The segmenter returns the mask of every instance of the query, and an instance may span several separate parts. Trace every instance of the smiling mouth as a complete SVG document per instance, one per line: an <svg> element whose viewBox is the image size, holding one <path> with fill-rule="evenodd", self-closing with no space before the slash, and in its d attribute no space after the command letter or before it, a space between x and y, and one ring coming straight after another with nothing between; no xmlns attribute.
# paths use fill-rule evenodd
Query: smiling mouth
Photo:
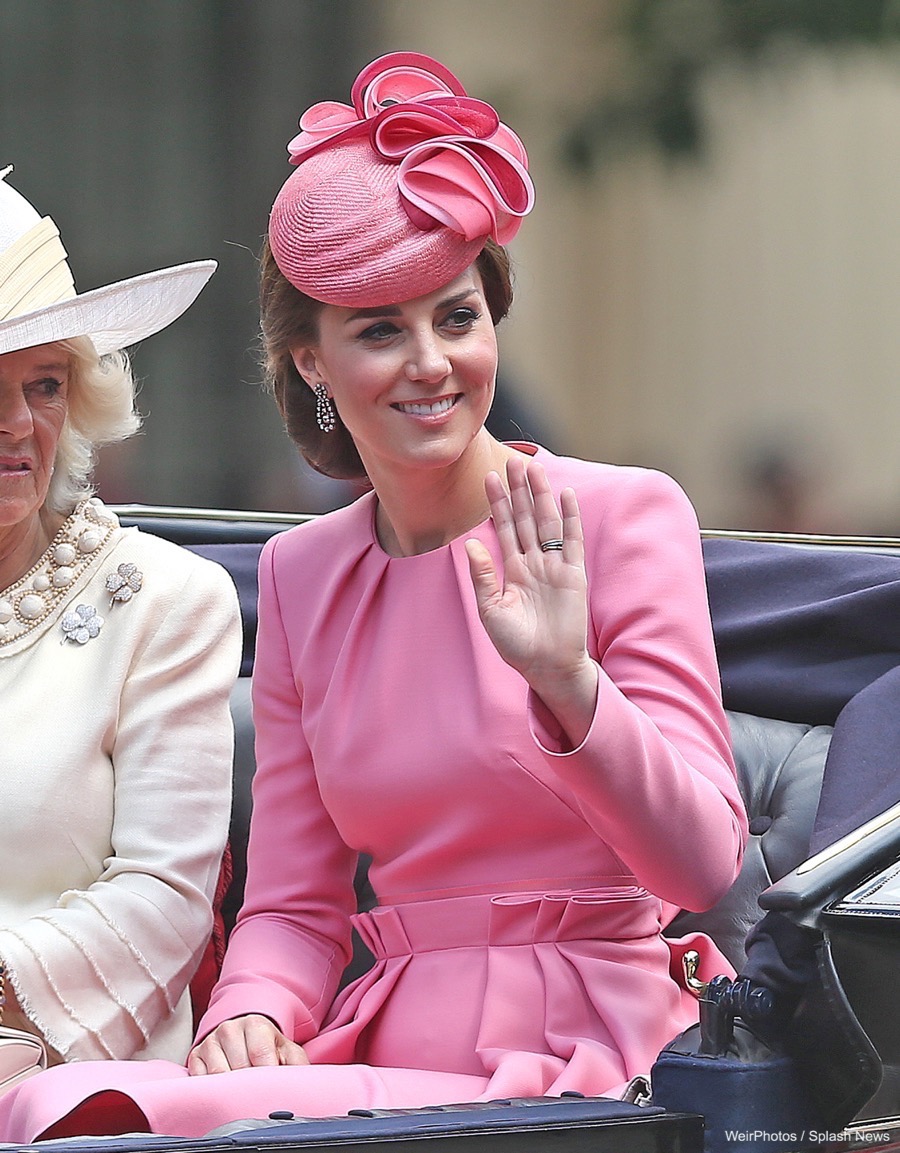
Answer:
<svg viewBox="0 0 900 1153"><path fill-rule="evenodd" d="M0 458L0 471L5 472L27 472L31 471L31 467L28 462L22 461L17 462L13 461L5 461Z"/></svg>
<svg viewBox="0 0 900 1153"><path fill-rule="evenodd" d="M436 416L448 411L456 404L459 399L460 394L449 395L432 402L395 403L391 406L395 409L406 414L420 416Z"/></svg>

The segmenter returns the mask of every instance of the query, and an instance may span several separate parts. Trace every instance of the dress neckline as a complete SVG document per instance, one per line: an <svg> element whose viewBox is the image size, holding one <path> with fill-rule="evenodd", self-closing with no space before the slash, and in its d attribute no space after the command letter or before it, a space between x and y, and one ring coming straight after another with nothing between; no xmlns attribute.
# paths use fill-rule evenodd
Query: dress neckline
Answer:
<svg viewBox="0 0 900 1153"><path fill-rule="evenodd" d="M37 630L66 599L85 572L100 559L119 524L117 517L96 497L80 502L62 525L38 561L17 581L0 592L0 650Z"/></svg>
<svg viewBox="0 0 900 1153"><path fill-rule="evenodd" d="M360 500L369 499L368 520L368 527L372 547L385 561L397 563L410 562L436 556L450 550L460 542L480 533L491 521L490 514L446 543L433 549L407 556L394 556L385 550L378 537L376 515L379 503L377 494L373 489ZM504 441L504 444L532 457L536 456L542 451L540 446L532 442Z"/></svg>

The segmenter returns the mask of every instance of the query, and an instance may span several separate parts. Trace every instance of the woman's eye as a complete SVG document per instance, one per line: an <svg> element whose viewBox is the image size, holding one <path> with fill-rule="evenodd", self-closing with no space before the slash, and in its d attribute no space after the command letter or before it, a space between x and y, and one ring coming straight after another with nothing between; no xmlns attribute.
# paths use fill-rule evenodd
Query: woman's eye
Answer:
<svg viewBox="0 0 900 1153"><path fill-rule="evenodd" d="M360 333L360 339L364 341L375 341L387 339L395 334L398 330L394 324L386 321L382 321L369 326Z"/></svg>
<svg viewBox="0 0 900 1153"><path fill-rule="evenodd" d="M470 326L479 319L479 314L476 310L466 307L461 307L453 310L448 316L445 322L448 326L454 329L463 329Z"/></svg>
<svg viewBox="0 0 900 1153"><path fill-rule="evenodd" d="M46 377L27 385L27 391L34 395L44 398L51 398L57 396L63 388L63 382L59 379L51 377Z"/></svg>

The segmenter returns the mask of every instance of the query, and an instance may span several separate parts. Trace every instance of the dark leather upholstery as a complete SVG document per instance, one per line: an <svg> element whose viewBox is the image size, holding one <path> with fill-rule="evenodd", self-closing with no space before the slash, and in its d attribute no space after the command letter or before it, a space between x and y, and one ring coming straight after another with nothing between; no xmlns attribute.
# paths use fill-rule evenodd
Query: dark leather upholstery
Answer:
<svg viewBox="0 0 900 1153"><path fill-rule="evenodd" d="M246 850L252 804L251 795L252 779L256 768L250 696L250 676L240 676L237 681L231 695L231 708L235 729L235 741L232 813L230 828L230 845L232 861L232 880L221 908L227 933L232 928L241 903L246 876Z"/></svg>
<svg viewBox="0 0 900 1153"><path fill-rule="evenodd" d="M703 931L711 936L738 971L744 960L744 940L749 929L762 916L756 899L764 889L799 865L806 857L832 730L829 726L809 726L732 712L728 713L740 787L747 809L751 832L739 877L727 894L713 908L702 913L682 913L670 924L669 935L678 936L691 931ZM697 861L698 870L704 866L701 858Z"/></svg>

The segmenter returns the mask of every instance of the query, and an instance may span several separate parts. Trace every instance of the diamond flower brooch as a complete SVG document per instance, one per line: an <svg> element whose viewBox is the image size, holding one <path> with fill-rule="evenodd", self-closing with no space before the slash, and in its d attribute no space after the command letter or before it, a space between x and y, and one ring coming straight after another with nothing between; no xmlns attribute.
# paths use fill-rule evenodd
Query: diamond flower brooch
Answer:
<svg viewBox="0 0 900 1153"><path fill-rule="evenodd" d="M59 624L66 639L82 645L88 641L98 636L103 625L103 618L99 616L93 606L80 604L74 610L64 614Z"/></svg>
<svg viewBox="0 0 900 1153"><path fill-rule="evenodd" d="M98 636L105 620L92 605L78 604L73 611L65 613L60 622L60 627L65 639L82 645ZM116 571L107 576L105 582L106 591L110 594L110 604L127 603L141 590L143 582L143 574L131 561L119 565Z"/></svg>
<svg viewBox="0 0 900 1153"><path fill-rule="evenodd" d="M126 603L131 600L134 594L140 591L143 581L143 574L132 562L120 564L115 572L107 576L105 586L110 595L111 605L117 602Z"/></svg>

